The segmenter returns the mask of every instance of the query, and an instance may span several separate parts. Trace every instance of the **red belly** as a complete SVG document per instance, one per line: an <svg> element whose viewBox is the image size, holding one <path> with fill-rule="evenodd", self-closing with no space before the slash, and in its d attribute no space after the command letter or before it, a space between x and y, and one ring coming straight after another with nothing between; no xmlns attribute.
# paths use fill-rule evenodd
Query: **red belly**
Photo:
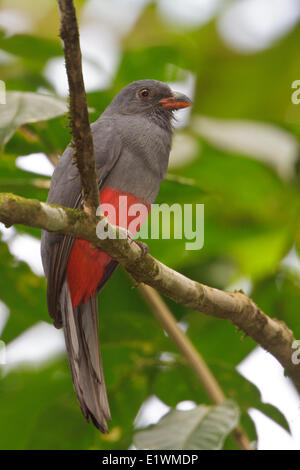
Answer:
<svg viewBox="0 0 300 470"><path fill-rule="evenodd" d="M67 277L73 308L75 308L82 302L86 303L89 299L95 295L97 288L101 281L107 266L112 260L110 256L101 250L92 247L90 243L86 240L77 238L75 242L69 257L67 268ZM116 219L112 218L110 213L105 214L111 223L131 230L132 236L139 230L139 226L131 228L130 225L136 217L136 215L129 215L127 210L124 217L124 207L120 211L119 201L119 197L122 196L121 200L124 204L125 196L128 210L134 204L142 204L145 208L144 215L141 219L141 223L143 223L150 208L151 207L132 194L126 194L110 188L105 188L100 192L101 204L111 204L115 209Z"/></svg>

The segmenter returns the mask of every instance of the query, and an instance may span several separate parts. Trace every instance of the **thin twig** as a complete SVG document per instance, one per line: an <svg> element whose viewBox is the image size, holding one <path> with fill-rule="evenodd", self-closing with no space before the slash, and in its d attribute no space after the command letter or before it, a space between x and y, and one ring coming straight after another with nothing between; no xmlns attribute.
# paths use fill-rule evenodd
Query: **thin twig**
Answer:
<svg viewBox="0 0 300 470"><path fill-rule="evenodd" d="M93 143L89 119L86 96L83 79L82 70L81 54L78 29L75 9L72 0L58 0L60 15L61 26L60 35L63 41L66 66L69 86L70 100L70 119L72 130L74 153L74 162L79 170L81 181L84 205L84 210L91 215L96 213L96 210L99 205L99 191L96 174Z"/></svg>
<svg viewBox="0 0 300 470"><path fill-rule="evenodd" d="M199 380L212 402L216 404L220 404L224 402L226 398L216 379L203 358L188 338L180 328L174 316L166 304L157 292L149 286L144 284L139 284L138 289L153 313L155 317L181 352ZM240 426L233 431L233 436L238 446L244 450L254 450L247 436Z"/></svg>
<svg viewBox="0 0 300 470"><path fill-rule="evenodd" d="M225 396L212 373L211 372L205 362L189 339L180 328L169 308L157 292L149 286L144 284L139 284L138 289L153 313L155 317L186 358L189 364L201 382L209 397L214 403L219 404L225 400Z"/></svg>

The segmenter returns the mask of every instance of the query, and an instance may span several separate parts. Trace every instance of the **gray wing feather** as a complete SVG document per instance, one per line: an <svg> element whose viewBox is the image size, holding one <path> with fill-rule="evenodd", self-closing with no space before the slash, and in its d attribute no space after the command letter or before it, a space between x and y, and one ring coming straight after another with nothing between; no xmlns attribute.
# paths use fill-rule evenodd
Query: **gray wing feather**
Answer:
<svg viewBox="0 0 300 470"><path fill-rule="evenodd" d="M47 300L49 313L54 320L54 325L59 328L64 327L65 339L74 387L82 412L87 420L91 419L96 427L104 433L108 431L106 419L111 419L104 378L98 335L98 309L97 296L73 309L66 277L66 267L75 239L69 236L64 236L42 231L42 237L41 252L44 269L47 280ZM68 207L79 208L82 203L80 177L77 169L72 161L73 153L72 147L68 147L60 159L54 172L47 202L59 204ZM121 140L114 130L113 120L99 119L92 126L99 191L113 167L119 159L121 152ZM107 267L100 285L98 286L97 295L118 265L117 261L113 260Z"/></svg>
<svg viewBox="0 0 300 470"><path fill-rule="evenodd" d="M63 325L59 305L59 297L65 275L68 259L74 243L74 237L59 235L52 233L42 231L42 237L41 250L43 265L47 281L47 301L49 314L54 320L55 326L59 328ZM60 159L53 175L47 202L73 208L78 208L82 205L81 186L78 170L72 161L73 155L73 149L69 146ZM96 167L98 179L99 189L100 190L113 167L119 159L121 152L121 139L115 131L114 122L112 119L100 119L91 125L93 135L95 154Z"/></svg>
<svg viewBox="0 0 300 470"><path fill-rule="evenodd" d="M98 313L97 298L90 299L86 304L82 304L74 310L72 306L68 285L66 279L63 284L60 298L65 339L72 376L74 386L80 407L87 421L92 420L94 424L101 432L106 433L108 430L106 419L111 419L105 384L102 363L98 338Z"/></svg>

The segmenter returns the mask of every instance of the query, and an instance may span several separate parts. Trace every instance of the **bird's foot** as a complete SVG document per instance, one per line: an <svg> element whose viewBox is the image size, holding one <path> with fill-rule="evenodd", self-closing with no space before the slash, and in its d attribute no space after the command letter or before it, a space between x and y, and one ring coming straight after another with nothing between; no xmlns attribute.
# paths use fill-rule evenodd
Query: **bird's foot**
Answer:
<svg viewBox="0 0 300 470"><path fill-rule="evenodd" d="M148 245L145 243L141 241L135 239L133 234L128 231L127 232L127 236L130 241L138 245L141 249L144 255L148 254L150 250Z"/></svg>
<svg viewBox="0 0 300 470"><path fill-rule="evenodd" d="M145 243L137 240L134 240L136 244L140 247L143 253L143 255L144 255L148 254L150 250L149 246Z"/></svg>

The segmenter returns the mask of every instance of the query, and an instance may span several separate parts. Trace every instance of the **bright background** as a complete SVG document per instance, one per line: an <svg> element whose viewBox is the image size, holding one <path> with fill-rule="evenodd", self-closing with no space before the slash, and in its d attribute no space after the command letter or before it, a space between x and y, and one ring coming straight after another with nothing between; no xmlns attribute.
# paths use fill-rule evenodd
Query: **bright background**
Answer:
<svg viewBox="0 0 300 470"><path fill-rule="evenodd" d="M243 289L270 315L285 321L299 339L300 276L298 211L299 205L299 141L300 106L291 103L292 81L299 79L300 2L296 0L187 0L183 2L134 0L89 0L75 2L79 14L85 83L93 122L118 90L135 79L152 78L166 81L175 89L186 93L194 99L194 108L179 113L170 165L171 178L163 184L158 201L205 203L205 246L200 252L185 252L184 241L150 241L151 253L172 267L199 281L224 289ZM75 399L64 351L63 334L48 323L45 301L45 288L39 252L39 231L22 227L6 229L0 224L2 239L0 246L0 328L6 345L6 363L0 383L0 448L129 448L135 424L145 425L155 422L172 406L191 407L196 403L210 403L203 390L155 322L124 273L120 269L104 291L100 301L101 342L113 418L110 436L104 437L85 424ZM258 440L258 449L300 449L300 402L295 390L275 360L229 324L191 312L169 302L170 307L214 372L227 396L236 400L242 410L242 423L252 440ZM67 94L66 74L57 33L59 25L56 4L53 0L33 1L1 0L0 24L3 32L0 43L0 78L6 82L7 90L36 91L66 98ZM54 169L49 160L64 150L69 140L66 118L58 117L49 121L23 126L8 143L0 161L0 190L46 200L48 177ZM181 183L173 175L188 178L186 185ZM235 445L228 439L227 449Z"/></svg>

